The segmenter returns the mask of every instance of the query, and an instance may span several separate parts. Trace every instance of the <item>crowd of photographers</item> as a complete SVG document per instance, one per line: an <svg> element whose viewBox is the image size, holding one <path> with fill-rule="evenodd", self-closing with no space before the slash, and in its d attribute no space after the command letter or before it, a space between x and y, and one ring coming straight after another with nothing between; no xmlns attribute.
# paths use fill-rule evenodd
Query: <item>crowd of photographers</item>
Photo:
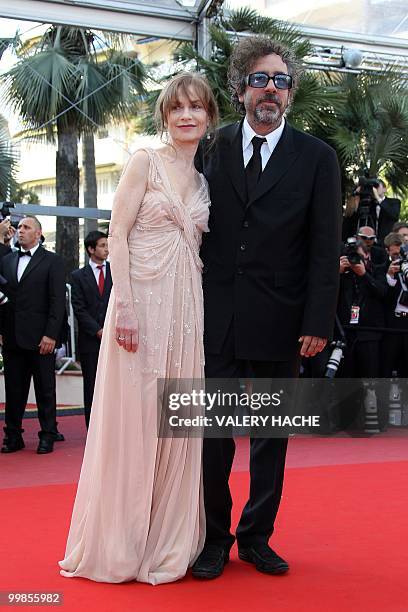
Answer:
<svg viewBox="0 0 408 612"><path fill-rule="evenodd" d="M332 377L352 379L379 379L395 377L406 378L408 371L408 224L398 221L400 210L400 200L385 197L385 186L383 182L375 179L367 180L361 179L344 218L343 229L343 241L339 261L340 285L334 339L320 355L304 364L304 377ZM389 423L389 409L388 386L377 384L378 428L386 430Z"/></svg>

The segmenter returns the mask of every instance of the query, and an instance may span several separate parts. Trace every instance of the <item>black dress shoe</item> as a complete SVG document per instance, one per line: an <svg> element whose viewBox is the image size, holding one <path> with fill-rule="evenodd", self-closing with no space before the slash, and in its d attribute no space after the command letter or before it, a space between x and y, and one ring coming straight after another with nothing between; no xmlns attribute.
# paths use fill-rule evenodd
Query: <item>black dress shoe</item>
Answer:
<svg viewBox="0 0 408 612"><path fill-rule="evenodd" d="M53 444L54 444L53 440L42 438L39 443L38 446L37 450L37 454L45 454L53 452Z"/></svg>
<svg viewBox="0 0 408 612"><path fill-rule="evenodd" d="M289 569L288 563L278 555L268 545L265 544L261 545L257 545L247 548L239 547L238 555L241 560L251 563L253 563L258 571L269 574L281 574L286 573Z"/></svg>
<svg viewBox="0 0 408 612"><path fill-rule="evenodd" d="M55 439L55 441L59 442L60 441L65 441L65 438L63 434L59 432L57 432Z"/></svg>
<svg viewBox="0 0 408 612"><path fill-rule="evenodd" d="M1 449L1 453L12 453L20 450L26 447L22 438L10 438L6 437L3 442L3 445Z"/></svg>
<svg viewBox="0 0 408 612"><path fill-rule="evenodd" d="M192 574L195 578L206 579L212 579L216 578L222 574L225 565L229 560L229 554L223 547L211 544L207 544L192 567Z"/></svg>

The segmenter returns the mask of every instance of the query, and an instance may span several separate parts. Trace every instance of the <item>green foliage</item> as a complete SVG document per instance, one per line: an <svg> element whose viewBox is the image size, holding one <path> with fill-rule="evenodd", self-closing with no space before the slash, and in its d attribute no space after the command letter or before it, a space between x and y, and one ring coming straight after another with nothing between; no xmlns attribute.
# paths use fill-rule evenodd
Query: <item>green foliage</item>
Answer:
<svg viewBox="0 0 408 612"><path fill-rule="evenodd" d="M10 194L10 200L14 202L20 203L33 204L39 204L40 200L38 195L33 189L29 189L22 186L18 184L15 184Z"/></svg>
<svg viewBox="0 0 408 612"><path fill-rule="evenodd" d="M333 104L333 112L326 123L323 122L326 112L322 112L322 120L316 130L317 134L334 146L337 151L343 172L346 190L350 192L353 179L364 174L371 177L380 176L388 182L395 193L401 196L408 194L408 113L407 92L404 88L398 75L389 70L375 74L366 73L338 75L330 78L330 82L343 91L343 104Z"/></svg>
<svg viewBox="0 0 408 612"><path fill-rule="evenodd" d="M17 160L9 139L9 134L6 120L0 114L0 199L4 200L8 199L10 190L15 184L15 175L17 163Z"/></svg>
<svg viewBox="0 0 408 612"><path fill-rule="evenodd" d="M53 141L55 133L54 128L56 121L62 129L74 129L80 133L89 130L94 131L112 121L124 119L134 112L137 104L138 96L144 92L143 82L146 77L145 69L140 62L117 48L108 48L104 42L97 49L94 43L100 41L92 31L64 26L51 26L40 40L34 44L19 46L19 60L4 77L5 99L19 114L29 130L37 130L45 125L47 137Z"/></svg>

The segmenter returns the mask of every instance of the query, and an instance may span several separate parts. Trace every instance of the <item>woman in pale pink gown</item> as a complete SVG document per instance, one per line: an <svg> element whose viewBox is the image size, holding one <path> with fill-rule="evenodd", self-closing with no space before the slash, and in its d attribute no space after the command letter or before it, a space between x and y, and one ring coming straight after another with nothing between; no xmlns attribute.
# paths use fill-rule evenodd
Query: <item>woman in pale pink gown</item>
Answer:
<svg viewBox="0 0 408 612"><path fill-rule="evenodd" d="M157 114L170 142L159 149L141 149L133 155L123 173L114 199L109 242L113 285L101 345L90 425L64 560L59 563L63 577L77 576L105 582L139 581L154 584L174 581L183 577L202 549L205 535L205 520L202 495L201 470L202 439L196 438L157 438L157 378L202 379L204 375L203 336L203 307L199 250L202 232L208 231L209 198L206 180L194 169L194 157L199 141L209 127L214 127L217 119L216 104L207 82L200 75L185 73L174 78L160 94Z"/></svg>

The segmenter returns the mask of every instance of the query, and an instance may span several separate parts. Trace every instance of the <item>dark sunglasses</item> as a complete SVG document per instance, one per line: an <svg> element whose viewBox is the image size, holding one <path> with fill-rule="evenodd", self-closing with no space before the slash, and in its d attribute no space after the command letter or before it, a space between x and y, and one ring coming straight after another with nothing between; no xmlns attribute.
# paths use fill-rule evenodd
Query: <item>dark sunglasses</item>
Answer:
<svg viewBox="0 0 408 612"><path fill-rule="evenodd" d="M291 89L293 84L292 76L288 75L289 74L280 73L270 76L266 73L262 72L256 72L248 75L245 80L246 84L254 88L263 88L267 86L271 79L277 89L286 90Z"/></svg>
<svg viewBox="0 0 408 612"><path fill-rule="evenodd" d="M376 239L376 235L368 236L367 236L363 234L358 234L358 237L363 239L366 240L374 240Z"/></svg>

